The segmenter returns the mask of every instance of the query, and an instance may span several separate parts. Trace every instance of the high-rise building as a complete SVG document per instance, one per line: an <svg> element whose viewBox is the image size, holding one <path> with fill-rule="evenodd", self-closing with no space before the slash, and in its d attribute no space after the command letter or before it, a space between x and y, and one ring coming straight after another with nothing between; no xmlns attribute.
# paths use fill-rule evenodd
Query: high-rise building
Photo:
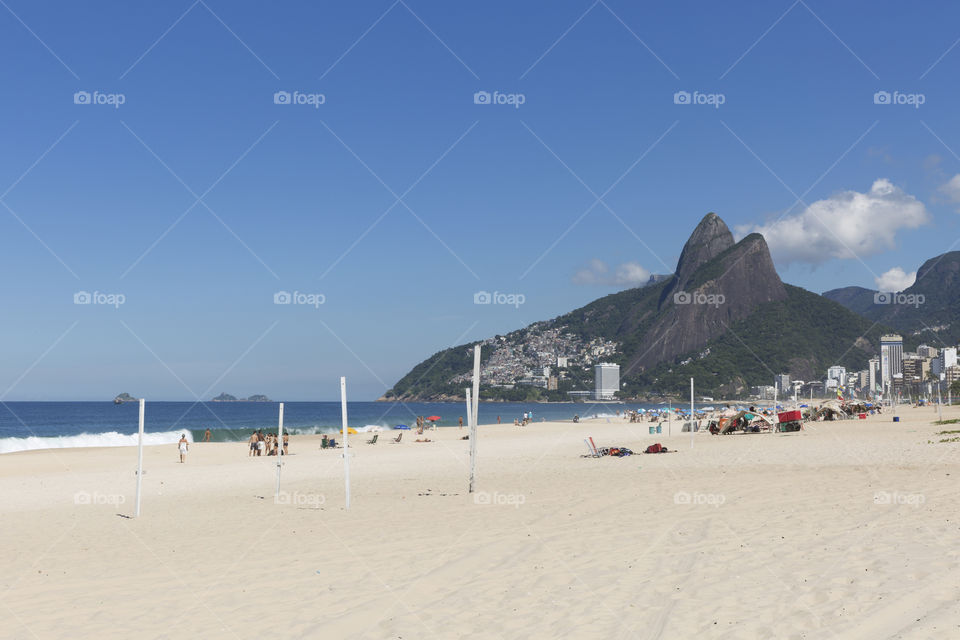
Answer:
<svg viewBox="0 0 960 640"><path fill-rule="evenodd" d="M608 363L595 364L595 383L594 398L598 400L610 400L615 399L615 394L619 389L619 365Z"/></svg>
<svg viewBox="0 0 960 640"><path fill-rule="evenodd" d="M957 349L954 347L946 347L941 349L937 361L937 366L934 373L945 374L948 368L957 365Z"/></svg>
<svg viewBox="0 0 960 640"><path fill-rule="evenodd" d="M868 370L869 389L871 393L875 393L878 389L878 385L881 383L880 370L880 362L879 358L871 358L868 363Z"/></svg>
<svg viewBox="0 0 960 640"><path fill-rule="evenodd" d="M927 345L919 345L917 349L917 354L922 357L926 358L937 357L938 355L938 349Z"/></svg>
<svg viewBox="0 0 960 640"><path fill-rule="evenodd" d="M841 387L845 385L846 379L846 371L845 367L839 366L833 366L828 368L827 373L827 380L835 380Z"/></svg>
<svg viewBox="0 0 960 640"><path fill-rule="evenodd" d="M782 397L790 391L792 391L791 386L791 380L789 374L777 374L775 377L775 386L778 394Z"/></svg>
<svg viewBox="0 0 960 640"><path fill-rule="evenodd" d="M892 334L881 336L881 352L880 356L881 382L884 389L891 388L894 376L902 375L902 362L903 344L901 335Z"/></svg>

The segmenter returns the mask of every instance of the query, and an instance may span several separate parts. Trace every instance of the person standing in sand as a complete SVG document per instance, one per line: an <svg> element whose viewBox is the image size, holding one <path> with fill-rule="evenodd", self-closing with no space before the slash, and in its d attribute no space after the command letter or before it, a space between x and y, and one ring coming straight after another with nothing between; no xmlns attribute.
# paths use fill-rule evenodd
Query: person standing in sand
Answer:
<svg viewBox="0 0 960 640"><path fill-rule="evenodd" d="M178 443L178 446L180 458L180 463L185 463L185 457L188 451L188 441L183 433Z"/></svg>
<svg viewBox="0 0 960 640"><path fill-rule="evenodd" d="M289 432L284 432L283 437L283 446L282 444L283 451L283 455L288 455L289 437Z"/></svg>
<svg viewBox="0 0 960 640"><path fill-rule="evenodd" d="M248 457L254 456L257 448L257 435L256 431L254 431L248 441L249 447Z"/></svg>
<svg viewBox="0 0 960 640"><path fill-rule="evenodd" d="M207 428L204 435L203 442L210 442L211 440L211 432L209 428Z"/></svg>
<svg viewBox="0 0 960 640"><path fill-rule="evenodd" d="M459 429L462 429L463 427L463 417L461 416L458 421L459 425Z"/></svg>

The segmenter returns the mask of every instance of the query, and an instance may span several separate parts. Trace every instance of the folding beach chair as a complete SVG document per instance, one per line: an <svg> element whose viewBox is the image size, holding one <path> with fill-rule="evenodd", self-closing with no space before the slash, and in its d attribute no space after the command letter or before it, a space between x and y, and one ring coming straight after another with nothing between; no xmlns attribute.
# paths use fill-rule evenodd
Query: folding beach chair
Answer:
<svg viewBox="0 0 960 640"><path fill-rule="evenodd" d="M585 457L601 457L601 455L593 442L592 437L587 439L583 439L588 449L588 453Z"/></svg>
<svg viewBox="0 0 960 640"><path fill-rule="evenodd" d="M379 434L374 434L373 438L367 441L367 444L376 444Z"/></svg>
<svg viewBox="0 0 960 640"><path fill-rule="evenodd" d="M392 440L392 443L400 443L403 433L402 431L396 438Z"/></svg>

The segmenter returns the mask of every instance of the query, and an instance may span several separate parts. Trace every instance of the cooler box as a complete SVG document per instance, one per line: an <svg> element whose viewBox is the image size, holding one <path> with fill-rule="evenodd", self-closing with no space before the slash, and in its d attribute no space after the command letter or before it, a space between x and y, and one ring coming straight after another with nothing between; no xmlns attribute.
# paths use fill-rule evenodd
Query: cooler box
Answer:
<svg viewBox="0 0 960 640"><path fill-rule="evenodd" d="M778 418L779 422L785 422L802 421L802 412L799 410L793 410L779 413Z"/></svg>
<svg viewBox="0 0 960 640"><path fill-rule="evenodd" d="M866 413L860 413L858 418L862 420L867 418Z"/></svg>

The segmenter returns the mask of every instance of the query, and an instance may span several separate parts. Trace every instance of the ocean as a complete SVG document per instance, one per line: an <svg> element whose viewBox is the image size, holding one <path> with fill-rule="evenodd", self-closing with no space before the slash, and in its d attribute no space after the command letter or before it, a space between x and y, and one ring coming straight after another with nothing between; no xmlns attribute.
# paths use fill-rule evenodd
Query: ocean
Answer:
<svg viewBox="0 0 960 640"><path fill-rule="evenodd" d="M134 446L137 442L138 402L115 405L111 402L0 402L0 454L26 450L72 447ZM206 429L210 428L213 441L245 441L255 428L274 433L277 429L278 403L147 402L145 412L145 444L174 444L184 433L189 441L200 441ZM461 415L467 423L464 403L405 403L349 402L348 409L349 426L363 432L393 429L397 425L416 426L416 416L441 416L438 427L455 428ZM663 405L629 403L625 404L558 403L554 404L522 403L480 403L479 424L495 423L499 415L505 425L531 411L535 421L570 421L574 416L612 418L628 409L662 408ZM286 402L284 408L284 428L294 435L340 432L340 402Z"/></svg>

